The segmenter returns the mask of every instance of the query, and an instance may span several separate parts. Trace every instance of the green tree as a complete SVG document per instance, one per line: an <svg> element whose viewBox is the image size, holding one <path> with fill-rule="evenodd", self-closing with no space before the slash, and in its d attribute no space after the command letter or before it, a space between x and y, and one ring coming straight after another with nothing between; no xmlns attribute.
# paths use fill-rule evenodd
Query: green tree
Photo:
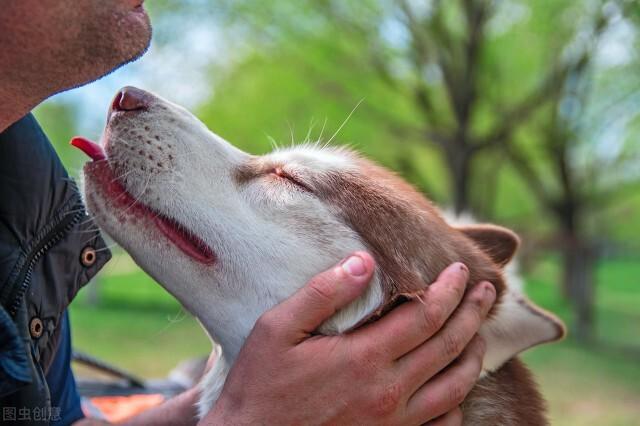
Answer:
<svg viewBox="0 0 640 426"><path fill-rule="evenodd" d="M247 105L246 93L238 99L246 111L260 111L262 123L282 120L276 115L288 110L296 123L329 99L352 106L359 97L367 97L359 114L377 131L378 141L395 141L392 166L430 192L442 193L441 173L430 179L425 178L425 157L441 160L447 175L455 211L487 211L485 197L504 198L493 189L502 180L498 175L521 176L520 190L526 190L555 223L561 237L555 241L564 254L564 294L574 302L578 337L588 337L591 328L593 241L594 232L585 224L596 208L610 203L619 185L606 184L606 177L635 155L633 149L623 149L616 160L602 164L602 154L584 154L594 142L580 117L593 105L590 81L609 78L620 70L603 73L591 66L599 41L615 23L637 15L637 9L631 1L543 1L527 4L514 1L473 0L416 2L405 0L369 1L258 2L239 0L225 3L217 12L221 22L231 22L230 31L258 50L239 68L230 67L229 74L242 73L249 92L255 90L266 109ZM227 90L240 80L234 75L217 86ZM610 93L600 90L597 102L615 102ZM367 141L364 148L379 154L379 143ZM218 94L214 104L225 98L223 109L228 107L231 97ZM214 117L215 106L204 108L205 116ZM639 109L630 102L632 116ZM278 91L268 90L270 83ZM345 112L334 105L332 110Z"/></svg>
<svg viewBox="0 0 640 426"><path fill-rule="evenodd" d="M499 145L549 216L554 219L559 236L556 243L562 251L565 295L574 307L574 336L580 340L587 340L592 337L594 296L594 272L604 238L605 227L594 219L607 210L621 194L627 194L626 188L635 184L638 175L634 172L640 152L631 136L617 133L614 127L626 128L630 122L639 118L640 81L632 73L636 64L625 58L619 58L626 64L604 72L597 58L603 44L615 27L631 21L623 21L635 10L629 2L595 2L592 13L584 16L584 23L577 26L580 36L573 40L566 50L556 82L559 90L554 90L547 107L536 117L526 135L511 135L502 139Z"/></svg>

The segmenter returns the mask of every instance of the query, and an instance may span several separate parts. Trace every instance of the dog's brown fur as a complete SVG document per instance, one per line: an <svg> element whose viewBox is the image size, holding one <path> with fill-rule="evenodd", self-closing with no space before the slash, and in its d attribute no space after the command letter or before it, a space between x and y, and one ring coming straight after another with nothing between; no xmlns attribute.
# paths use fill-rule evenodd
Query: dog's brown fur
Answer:
<svg viewBox="0 0 640 426"><path fill-rule="evenodd" d="M464 423L470 425L492 425L537 426L549 424L546 415L546 404L538 390L534 379L531 373L523 363L517 357L506 363L494 373L480 380L465 400L462 407L464 414Z"/></svg>
<svg viewBox="0 0 640 426"><path fill-rule="evenodd" d="M424 288L425 283L433 282L441 270L455 261L463 261L470 269L469 288L485 280L494 284L497 291L497 300L492 312L498 307L505 285L501 268L509 262L520 243L516 235L503 228L476 226L455 229L447 224L430 202L408 184L391 173L363 159L359 159L363 173L346 176L338 174L318 180L314 192L339 210L348 224L362 236L379 264L383 274L382 281L385 292L385 305L392 306L400 295L415 293ZM479 382L464 404L465 425L547 425L544 402L529 371L519 359L512 359L497 371Z"/></svg>
<svg viewBox="0 0 640 426"><path fill-rule="evenodd" d="M495 286L497 298L489 317L498 309L506 287L502 269L512 258L519 245L519 238L507 229L491 225L476 225L457 228L449 225L433 205L410 185L392 173L352 153L345 152L359 165L351 171L329 171L314 175L296 176L300 183L335 209L349 227L358 233L378 263L384 294L384 303L368 320L374 320L397 304L420 292L426 284L434 281L440 272L451 263L461 260L470 270L469 289L482 281L489 281ZM546 406L529 371L519 359L512 358L496 371L481 379L463 404L466 425L494 426L499 425L546 425ZM282 166L258 160L247 164L236 174L237 181L242 183ZM522 305L532 313L542 316L557 325L557 339L565 333L562 325L550 315L522 301Z"/></svg>

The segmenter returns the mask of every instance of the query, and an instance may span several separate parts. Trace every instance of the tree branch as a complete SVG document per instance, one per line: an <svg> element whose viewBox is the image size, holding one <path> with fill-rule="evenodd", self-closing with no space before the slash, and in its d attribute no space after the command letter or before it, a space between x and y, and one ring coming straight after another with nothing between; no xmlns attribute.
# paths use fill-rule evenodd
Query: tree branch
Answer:
<svg viewBox="0 0 640 426"><path fill-rule="evenodd" d="M508 140L521 124L528 120L533 113L556 94L562 84L566 70L557 68L550 72L538 87L531 92L528 96L517 105L504 114L501 123L485 136L477 139L476 148L481 149L502 144Z"/></svg>
<svg viewBox="0 0 640 426"><path fill-rule="evenodd" d="M545 186L540 176L529 162L526 155L521 152L512 144L505 146L504 152L510 160L512 165L517 169L520 174L527 183L540 203L548 210L555 211L557 203L555 199Z"/></svg>

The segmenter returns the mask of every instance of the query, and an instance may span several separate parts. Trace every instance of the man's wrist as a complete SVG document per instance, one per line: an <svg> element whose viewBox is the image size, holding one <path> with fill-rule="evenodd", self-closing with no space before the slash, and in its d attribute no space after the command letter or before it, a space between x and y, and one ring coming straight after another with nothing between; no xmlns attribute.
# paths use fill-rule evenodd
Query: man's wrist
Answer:
<svg viewBox="0 0 640 426"><path fill-rule="evenodd" d="M229 425L236 426L251 425L257 423L254 421L250 421L242 416L243 412L238 405L230 402L223 393L218 399L209 413L204 416L197 425L202 426L208 426Z"/></svg>

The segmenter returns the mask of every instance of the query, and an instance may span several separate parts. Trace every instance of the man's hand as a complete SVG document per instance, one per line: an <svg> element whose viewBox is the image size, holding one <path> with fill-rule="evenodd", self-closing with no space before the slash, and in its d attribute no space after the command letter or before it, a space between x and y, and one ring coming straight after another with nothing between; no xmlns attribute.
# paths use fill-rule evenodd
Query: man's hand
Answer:
<svg viewBox="0 0 640 426"><path fill-rule="evenodd" d="M395 424L421 424L431 421L439 425L460 424L462 417L459 406L478 378L484 353L484 344L476 334L495 298L495 290L489 282L481 283L464 297L468 273L467 267L459 263L452 265L426 290L422 299L403 304L378 321L353 332L337 336L314 336L310 333L342 307L358 297L365 290L374 270L374 260L366 253L358 252L335 268L320 274L290 298L266 313L258 320L228 377L220 398L202 424L318 424L322 423Z"/></svg>

